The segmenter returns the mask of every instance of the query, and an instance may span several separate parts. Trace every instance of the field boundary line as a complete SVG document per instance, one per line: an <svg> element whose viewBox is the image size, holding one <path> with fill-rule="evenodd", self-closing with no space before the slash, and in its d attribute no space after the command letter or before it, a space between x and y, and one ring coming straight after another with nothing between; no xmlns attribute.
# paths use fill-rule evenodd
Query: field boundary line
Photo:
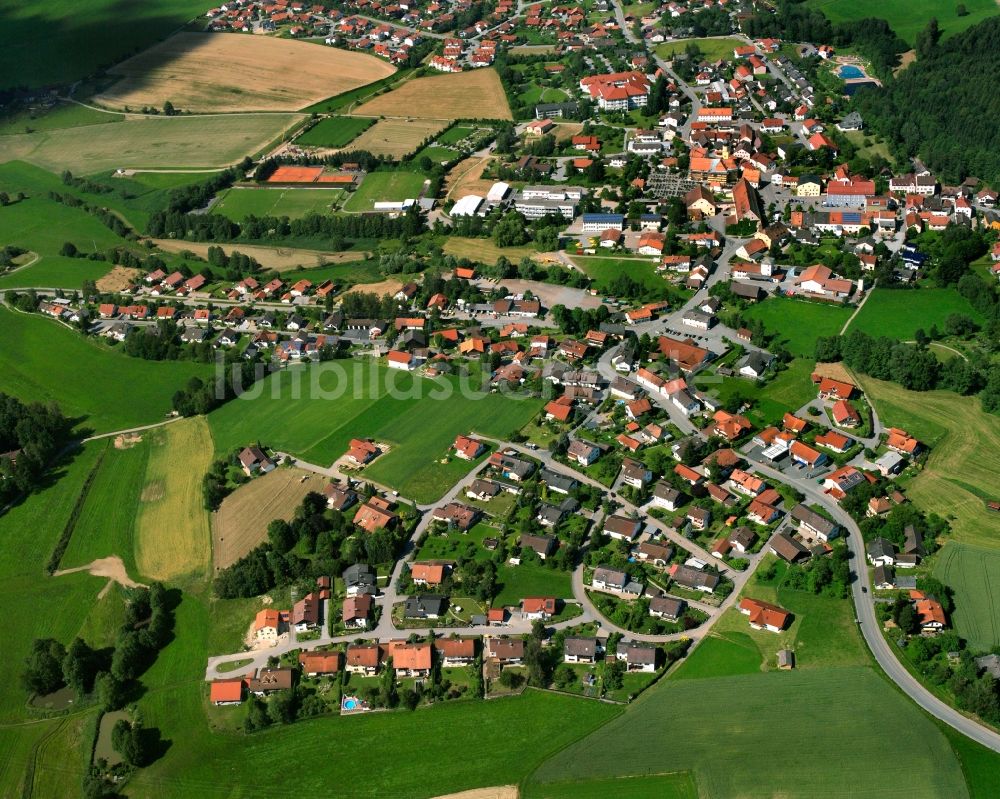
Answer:
<svg viewBox="0 0 1000 799"><path fill-rule="evenodd" d="M61 560L68 546L80 515L88 497L93 483L107 453L107 446L105 446L88 475L83 485L69 517L55 546L46 567L51 577L61 564Z"/></svg>

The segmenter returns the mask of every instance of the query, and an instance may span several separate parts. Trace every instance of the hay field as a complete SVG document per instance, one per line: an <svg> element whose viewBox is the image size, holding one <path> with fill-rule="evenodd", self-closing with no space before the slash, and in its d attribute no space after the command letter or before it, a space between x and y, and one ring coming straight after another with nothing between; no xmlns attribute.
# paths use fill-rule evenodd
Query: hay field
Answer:
<svg viewBox="0 0 1000 799"><path fill-rule="evenodd" d="M392 75L396 69L383 60L361 53L266 36L223 35L185 32L179 33L114 67L110 73L124 77L94 100L114 108L150 106L160 108L167 100L180 110L200 112L267 111L295 110Z"/></svg>
<svg viewBox="0 0 1000 799"><path fill-rule="evenodd" d="M382 119L353 140L347 150L354 151L367 151L375 155L382 155L396 159L400 159L414 152L425 140L439 132L447 125L444 120L429 120L421 118L408 118L406 119Z"/></svg>
<svg viewBox="0 0 1000 799"><path fill-rule="evenodd" d="M354 116L409 116L433 119L457 119L472 118L512 120L512 115L501 82L492 67L465 72L418 78L404 83L398 88L375 98L355 109Z"/></svg>
<svg viewBox="0 0 1000 799"><path fill-rule="evenodd" d="M933 448L924 469L907 487L907 495L919 508L950 519L955 539L964 543L1000 550L1000 515L986 510L984 499L1000 500L997 476L1000 472L1000 418L984 412L978 399L944 391L910 392L895 384L864 377L859 382L872 402L884 425L902 427Z"/></svg>
<svg viewBox="0 0 1000 799"><path fill-rule="evenodd" d="M129 118L122 122L4 136L0 137L0 161L23 160L55 173L68 169L80 175L91 175L120 168L216 168L231 165L265 147L302 119L300 114L258 114Z"/></svg>
<svg viewBox="0 0 1000 799"><path fill-rule="evenodd" d="M183 576L203 576L208 568L210 557L210 537L208 514L202 503L202 478L209 468L212 456L211 433L204 417L193 417L143 434L149 443L149 454L139 507L134 544L136 563L142 575L159 580L174 580Z"/></svg>
<svg viewBox="0 0 1000 799"><path fill-rule="evenodd" d="M298 469L280 468L252 480L228 496L212 519L213 560L216 570L229 566L265 540L268 523L277 518L291 519L295 509L309 491L321 492L327 481L324 477Z"/></svg>
<svg viewBox="0 0 1000 799"><path fill-rule="evenodd" d="M210 246L221 246L227 255L235 251L250 256L259 262L263 267L281 272L363 260L370 254L362 251L328 252L314 250L239 244L235 246L166 239L153 239L153 243L161 250L171 253L191 252L200 257L207 259L207 252Z"/></svg>
<svg viewBox="0 0 1000 799"><path fill-rule="evenodd" d="M492 157L471 157L456 164L445 176L444 185L446 191L445 198L453 197L457 199L470 194L485 195L492 186L495 181L481 177L492 160Z"/></svg>

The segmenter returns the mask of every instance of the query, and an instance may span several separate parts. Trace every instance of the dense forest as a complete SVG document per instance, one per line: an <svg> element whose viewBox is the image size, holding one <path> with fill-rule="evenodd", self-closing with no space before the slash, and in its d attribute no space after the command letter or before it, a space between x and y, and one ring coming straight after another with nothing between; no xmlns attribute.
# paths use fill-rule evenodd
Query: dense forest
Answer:
<svg viewBox="0 0 1000 799"><path fill-rule="evenodd" d="M882 90L861 90L855 97L855 103L869 127L886 138L894 155L901 159L917 156L946 182L956 182L971 175L996 185L1000 182L1000 94L989 88L1000 73L1000 19L998 15L941 43L933 34L933 26L919 41L920 57Z"/></svg>

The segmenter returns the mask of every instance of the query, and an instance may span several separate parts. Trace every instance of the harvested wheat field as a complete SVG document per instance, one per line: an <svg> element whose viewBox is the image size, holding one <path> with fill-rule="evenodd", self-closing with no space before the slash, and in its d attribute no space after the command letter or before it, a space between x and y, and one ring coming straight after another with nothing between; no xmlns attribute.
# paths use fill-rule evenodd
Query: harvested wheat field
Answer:
<svg viewBox="0 0 1000 799"><path fill-rule="evenodd" d="M295 468L280 468L252 480L225 498L212 520L213 561L216 570L229 566L265 540L268 523L277 518L291 519L295 509L308 492L321 492L328 481L321 476Z"/></svg>
<svg viewBox="0 0 1000 799"><path fill-rule="evenodd" d="M857 385L858 381L857 377L844 366L842 362L817 362L813 369L813 373L823 377L846 382Z"/></svg>
<svg viewBox="0 0 1000 799"><path fill-rule="evenodd" d="M169 100L178 110L200 112L261 111L295 110L394 74L395 68L381 59L361 53L273 37L194 33L179 33L112 68L110 74L123 76L121 80L94 99L114 108L150 106L158 108Z"/></svg>
<svg viewBox="0 0 1000 799"><path fill-rule="evenodd" d="M391 279L382 281L377 283L361 284L356 285L344 292L344 294L357 293L373 293L379 296L386 294L394 295L404 286L400 281Z"/></svg>
<svg viewBox="0 0 1000 799"><path fill-rule="evenodd" d="M375 98L355 109L354 116L405 116L435 119L498 119L509 120L513 118L500 79L491 67L466 72L419 78L404 82L400 87Z"/></svg>
<svg viewBox="0 0 1000 799"><path fill-rule="evenodd" d="M400 159L415 152L422 143L445 128L447 123L442 120L431 120L420 118L386 119L380 120L354 140L344 149L350 151L364 151L393 158Z"/></svg>
<svg viewBox="0 0 1000 799"><path fill-rule="evenodd" d="M302 249L248 245L241 244L236 246L220 245L226 254L236 251L253 258L265 268L281 272L363 260L371 254L363 251L330 252ZM161 250L172 253L190 252L202 258L206 258L209 247L218 245L180 240L162 239L152 239L153 243Z"/></svg>
<svg viewBox="0 0 1000 799"><path fill-rule="evenodd" d="M445 197L457 199L470 194L475 194L483 196L489 191L495 181L481 177L491 161L493 157L471 157L456 164L446 175L444 181Z"/></svg>
<svg viewBox="0 0 1000 799"><path fill-rule="evenodd" d="M141 573L157 580L174 580L180 577L205 574L210 558L210 535L208 513L203 507L202 480L210 465L212 456L211 433L204 417L193 417L142 433L150 448L135 535L135 559Z"/></svg>
<svg viewBox="0 0 1000 799"><path fill-rule="evenodd" d="M123 290L130 285L143 274L142 270L120 266L115 266L111 271L96 281L96 286L99 292L106 293L115 293Z"/></svg>

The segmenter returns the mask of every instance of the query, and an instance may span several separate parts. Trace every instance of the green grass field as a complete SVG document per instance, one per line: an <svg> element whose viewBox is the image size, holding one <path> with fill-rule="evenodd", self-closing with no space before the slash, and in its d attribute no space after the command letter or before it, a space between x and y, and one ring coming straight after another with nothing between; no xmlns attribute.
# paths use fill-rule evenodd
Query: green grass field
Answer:
<svg viewBox="0 0 1000 799"><path fill-rule="evenodd" d="M907 485L907 497L922 509L949 519L955 541L1000 550L1000 515L986 510L985 501L1000 499L996 477L1000 472L1000 417L984 412L978 399L944 391L910 392L895 384L861 377L859 382L872 402L884 425L902 427L933 449L924 469Z"/></svg>
<svg viewBox="0 0 1000 799"><path fill-rule="evenodd" d="M264 113L258 114L159 117L130 119L114 124L50 130L26 134L0 136L0 161L23 160L55 172L68 168L79 175L92 174L120 168L208 168L228 166L261 149L279 137L303 117L297 114Z"/></svg>
<svg viewBox="0 0 1000 799"><path fill-rule="evenodd" d="M373 118L335 116L322 119L310 129L296 138L296 143L302 146L334 148L344 147L377 121Z"/></svg>
<svg viewBox="0 0 1000 799"><path fill-rule="evenodd" d="M391 444L392 450L369 466L363 474L399 489L401 493L420 502L433 501L470 470L470 463L456 459L441 463L456 435L473 431L502 438L524 425L541 407L542 399L515 400L494 393L477 399L460 395L455 379L430 380L367 363L346 361L282 372L262 382L254 398L238 398L210 415L210 424L220 453L254 438L313 463L328 465L344 453L351 438L368 436ZM391 396L388 387L395 385L397 397ZM448 400L441 396L453 392Z"/></svg>
<svg viewBox="0 0 1000 799"><path fill-rule="evenodd" d="M954 751L960 760L967 783L971 799L992 799L1000 794L1000 754L993 751L975 742L944 724L938 723L939 727L951 744Z"/></svg>
<svg viewBox="0 0 1000 799"><path fill-rule="evenodd" d="M119 122L125 119L125 115L95 110L79 105L68 103L58 103L50 109L31 111L24 111L0 116L0 135L18 134L27 132L79 127L89 125Z"/></svg>
<svg viewBox="0 0 1000 799"><path fill-rule="evenodd" d="M476 128L460 125L456 125L437 136L436 141L442 145L451 145L459 142L466 138L474 132Z"/></svg>
<svg viewBox="0 0 1000 799"><path fill-rule="evenodd" d="M497 580L500 590L494 601L495 606L518 605L522 598L536 596L553 596L557 598L567 599L573 597L570 572L547 568L543 565L523 563L517 566L503 565L498 569Z"/></svg>
<svg viewBox="0 0 1000 799"><path fill-rule="evenodd" d="M658 45L655 49L657 55L668 60L675 53L683 54L690 44L695 44L701 52L703 60L713 61L723 59L732 61L734 48L746 45L744 40L728 38L695 38L691 39L682 39Z"/></svg>
<svg viewBox="0 0 1000 799"><path fill-rule="evenodd" d="M89 489L85 503L77 520L70 543L60 563L62 569L85 565L96 559L116 555L122 558L131 577L137 577L134 553L134 534L149 452L148 444L144 441L128 449L116 449L109 438L94 444L103 449L103 457Z"/></svg>
<svg viewBox="0 0 1000 799"><path fill-rule="evenodd" d="M0 7L5 23L0 45L0 89L22 86L44 86L56 83L67 83L86 76L101 66L115 62L163 38L186 22L204 13L204 4L193 0L165 0L140 6L124 14L115 0L90 0L80 3L69 0L58 0L39 6L5 0ZM45 30L45 36L38 37L39 30Z"/></svg>
<svg viewBox="0 0 1000 799"><path fill-rule="evenodd" d="M921 31L932 17L936 18L943 33L947 36L961 31L996 13L998 8L994 0L965 0L964 5L969 12L967 16L961 17L956 14L957 4L943 5L933 0L884 0L874 5L863 0L806 0L806 5L820 10L833 22L851 21L872 17L885 19L897 34L912 45Z"/></svg>
<svg viewBox="0 0 1000 799"><path fill-rule="evenodd" d="M605 799L610 796L620 799L698 799L699 794L693 777L687 773L676 773L637 777L598 779L584 782L570 781L541 785L531 785L523 796L527 799Z"/></svg>
<svg viewBox="0 0 1000 799"><path fill-rule="evenodd" d="M293 219L304 217L311 213L328 214L340 200L344 193L343 189L237 188L226 190L221 196L217 204L213 206L213 213L221 214L239 222L250 215L279 217L286 216Z"/></svg>
<svg viewBox="0 0 1000 799"><path fill-rule="evenodd" d="M731 633L724 636L710 636L704 640L673 674L672 679L678 680L715 678L746 674L759 673L761 668L761 655L756 645L747 635L740 633Z"/></svg>
<svg viewBox="0 0 1000 799"><path fill-rule="evenodd" d="M934 568L934 576L955 590L955 611L951 620L958 633L967 640L973 649L987 651L1000 644L1000 602L993 592L1000 594L1000 551L981 548L955 542L948 542L938 556Z"/></svg>
<svg viewBox="0 0 1000 799"><path fill-rule="evenodd" d="M426 156L435 164L450 162L457 159L462 156L462 152L447 147L432 145L428 145L413 156L413 161L418 162L421 158Z"/></svg>
<svg viewBox="0 0 1000 799"><path fill-rule="evenodd" d="M0 275L0 289L23 288L56 288L79 291L85 280L97 280L109 272L112 266L108 262L56 256L46 256L18 270Z"/></svg>
<svg viewBox="0 0 1000 799"><path fill-rule="evenodd" d="M743 397L751 401L752 406L747 416L754 424L764 426L778 422L786 411L795 411L816 396L816 390L810 378L815 362L808 358L796 358L789 363L787 368L762 386L742 378L722 377L712 374L700 375L696 381L697 386L725 402L735 396Z"/></svg>
<svg viewBox="0 0 1000 799"><path fill-rule="evenodd" d="M925 332L935 325L943 331L948 315L961 314L970 317L978 323L983 323L983 318L954 288L939 289L923 288L911 291L884 289L875 289L849 327L847 331L860 330L874 336L883 335L905 341L912 340L916 330L921 327Z"/></svg>
<svg viewBox="0 0 1000 799"><path fill-rule="evenodd" d="M399 201L418 198L423 188L425 179L423 175L414 172L395 171L391 172L374 172L366 175L358 189L353 193L344 206L344 210L355 212L371 211L376 201Z"/></svg>
<svg viewBox="0 0 1000 799"><path fill-rule="evenodd" d="M581 781L692 770L702 797L805 797L846 798L898 796L935 798L968 796L961 769L945 737L921 712L868 667L854 667L738 675L704 680L664 680L640 696L624 714L544 763L530 778L531 795L544 796L547 784L563 782L569 773Z"/></svg>
<svg viewBox="0 0 1000 799"><path fill-rule="evenodd" d="M768 332L777 334L777 341L783 342L790 352L797 357L814 358L816 340L820 337L838 334L853 310L840 305L809 302L791 298L776 297L751 306L745 313L748 318L761 320Z"/></svg>
<svg viewBox="0 0 1000 799"><path fill-rule="evenodd" d="M188 362L154 362L131 358L97 343L90 341L50 320L14 312L3 308L0 312L0 337L16 345L0 347L0 390L26 400L58 403L67 416L78 419L81 428L104 432L160 421L169 410L172 395L193 376L211 377L213 366Z"/></svg>

